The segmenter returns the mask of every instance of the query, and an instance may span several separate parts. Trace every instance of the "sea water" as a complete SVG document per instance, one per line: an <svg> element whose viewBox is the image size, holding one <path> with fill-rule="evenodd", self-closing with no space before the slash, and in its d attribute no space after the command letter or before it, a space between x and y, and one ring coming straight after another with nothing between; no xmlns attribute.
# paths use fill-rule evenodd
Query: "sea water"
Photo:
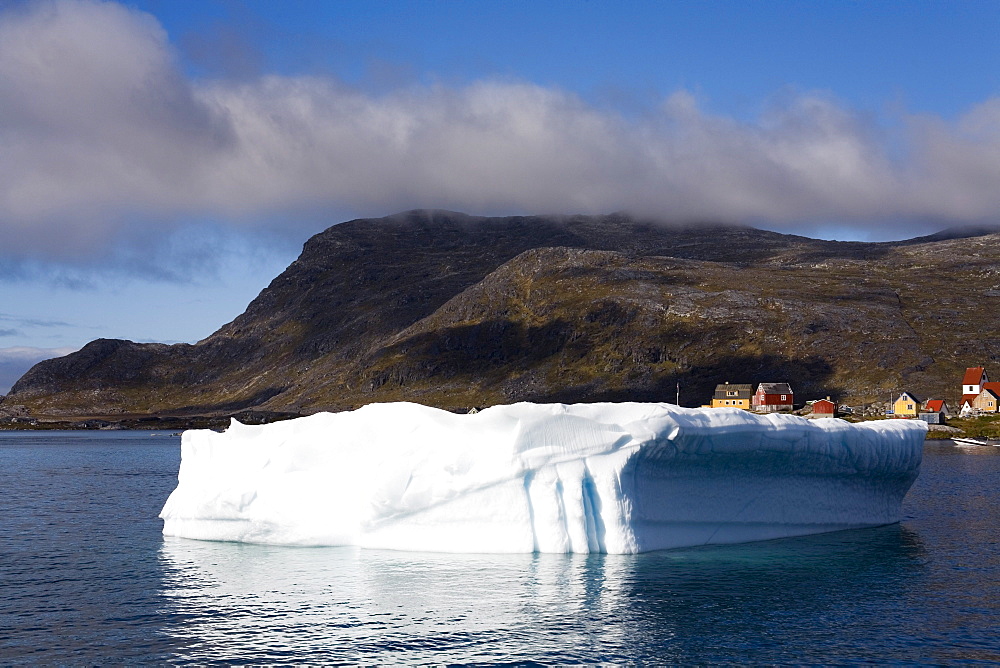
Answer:
<svg viewBox="0 0 1000 668"><path fill-rule="evenodd" d="M904 520L899 525L732 546L715 546L633 555L452 555L335 548L296 548L164 539L157 514L176 484L180 438L166 432L0 432L0 663L372 663L661 663L1000 662L1000 448L963 448L929 441L920 476L904 502Z"/></svg>

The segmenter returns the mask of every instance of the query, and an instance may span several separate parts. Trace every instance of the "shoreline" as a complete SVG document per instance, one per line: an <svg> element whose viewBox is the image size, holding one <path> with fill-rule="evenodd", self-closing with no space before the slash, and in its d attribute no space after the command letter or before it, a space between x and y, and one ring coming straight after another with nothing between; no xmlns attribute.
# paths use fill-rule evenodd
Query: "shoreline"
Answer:
<svg viewBox="0 0 1000 668"><path fill-rule="evenodd" d="M233 414L138 416L81 416L77 417L33 416L23 416L8 418L9 422L0 423L0 431L148 431L202 429L217 429L227 427L233 418L244 424L265 424L304 416L306 414L248 411Z"/></svg>
<svg viewBox="0 0 1000 668"><path fill-rule="evenodd" d="M0 411L0 431L114 431L119 430L142 431L172 431L202 429L222 430L228 427L232 418L246 425L260 425L303 417L320 412L336 413L354 410L361 407L356 405L327 406L323 411L281 411L250 409L231 411L191 408L157 414L139 413L95 413L72 415L48 414L33 414L25 406L11 406L17 410ZM955 437L983 440L1000 440L1000 413L969 417L950 416L945 424L929 424L926 440L945 440ZM848 414L838 417L849 423L899 418L869 416L859 417ZM466 413L473 409L451 407L443 409L453 413Z"/></svg>

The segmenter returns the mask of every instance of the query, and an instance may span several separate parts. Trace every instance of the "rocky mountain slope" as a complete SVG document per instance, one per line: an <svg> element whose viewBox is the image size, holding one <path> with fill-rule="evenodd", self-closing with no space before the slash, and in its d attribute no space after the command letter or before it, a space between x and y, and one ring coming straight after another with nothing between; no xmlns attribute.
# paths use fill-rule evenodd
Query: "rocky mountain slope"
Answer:
<svg viewBox="0 0 1000 668"><path fill-rule="evenodd" d="M39 363L16 383L5 403L26 406L32 414L53 416L221 414L247 410L298 413L347 408L374 401L411 400L453 409L516 401L673 400L679 382L683 406L706 402L716 382L790 381L800 400L831 394L848 401L883 399L902 389L957 400L956 384L965 365L996 366L1000 353L1000 235L975 230L882 244L829 242L747 228L712 226L667 227L623 216L478 218L450 212L413 211L381 219L356 220L336 225L308 240L300 257L270 284L237 319L195 345L138 344L119 340L96 340L75 354Z"/></svg>

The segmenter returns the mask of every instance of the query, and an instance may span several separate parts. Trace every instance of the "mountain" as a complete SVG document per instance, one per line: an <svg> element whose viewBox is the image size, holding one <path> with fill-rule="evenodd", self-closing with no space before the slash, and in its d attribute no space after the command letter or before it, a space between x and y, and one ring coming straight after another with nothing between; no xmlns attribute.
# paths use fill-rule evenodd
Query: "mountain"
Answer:
<svg viewBox="0 0 1000 668"><path fill-rule="evenodd" d="M987 230L947 233L900 242L872 243L824 241L742 227L711 225L667 226L622 215L484 218L444 211L412 211L385 218L346 221L310 238L299 257L233 321L196 345L141 344L101 338L74 354L38 363L15 384L4 403L26 406L33 415L72 416L214 415L247 411L295 414L344 409L375 401L410 400L452 409L518 401L673 400L679 382L682 405L701 405L717 382L789 381L801 400L831 395L850 401L885 399L903 389L954 400L963 368L1000 360L1000 235Z"/></svg>

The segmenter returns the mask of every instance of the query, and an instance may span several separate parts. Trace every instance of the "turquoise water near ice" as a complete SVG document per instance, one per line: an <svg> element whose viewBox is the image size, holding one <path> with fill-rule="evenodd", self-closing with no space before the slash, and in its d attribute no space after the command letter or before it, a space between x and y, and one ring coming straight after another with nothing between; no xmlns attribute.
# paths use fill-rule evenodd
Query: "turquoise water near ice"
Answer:
<svg viewBox="0 0 1000 668"><path fill-rule="evenodd" d="M157 514L176 483L180 437L140 432L0 432L0 664L214 663L739 663L1000 662L1000 448L965 448L929 442L921 474L904 503L904 521L895 526L733 546L719 546L635 555L448 555L333 548L289 548L164 539Z"/></svg>

